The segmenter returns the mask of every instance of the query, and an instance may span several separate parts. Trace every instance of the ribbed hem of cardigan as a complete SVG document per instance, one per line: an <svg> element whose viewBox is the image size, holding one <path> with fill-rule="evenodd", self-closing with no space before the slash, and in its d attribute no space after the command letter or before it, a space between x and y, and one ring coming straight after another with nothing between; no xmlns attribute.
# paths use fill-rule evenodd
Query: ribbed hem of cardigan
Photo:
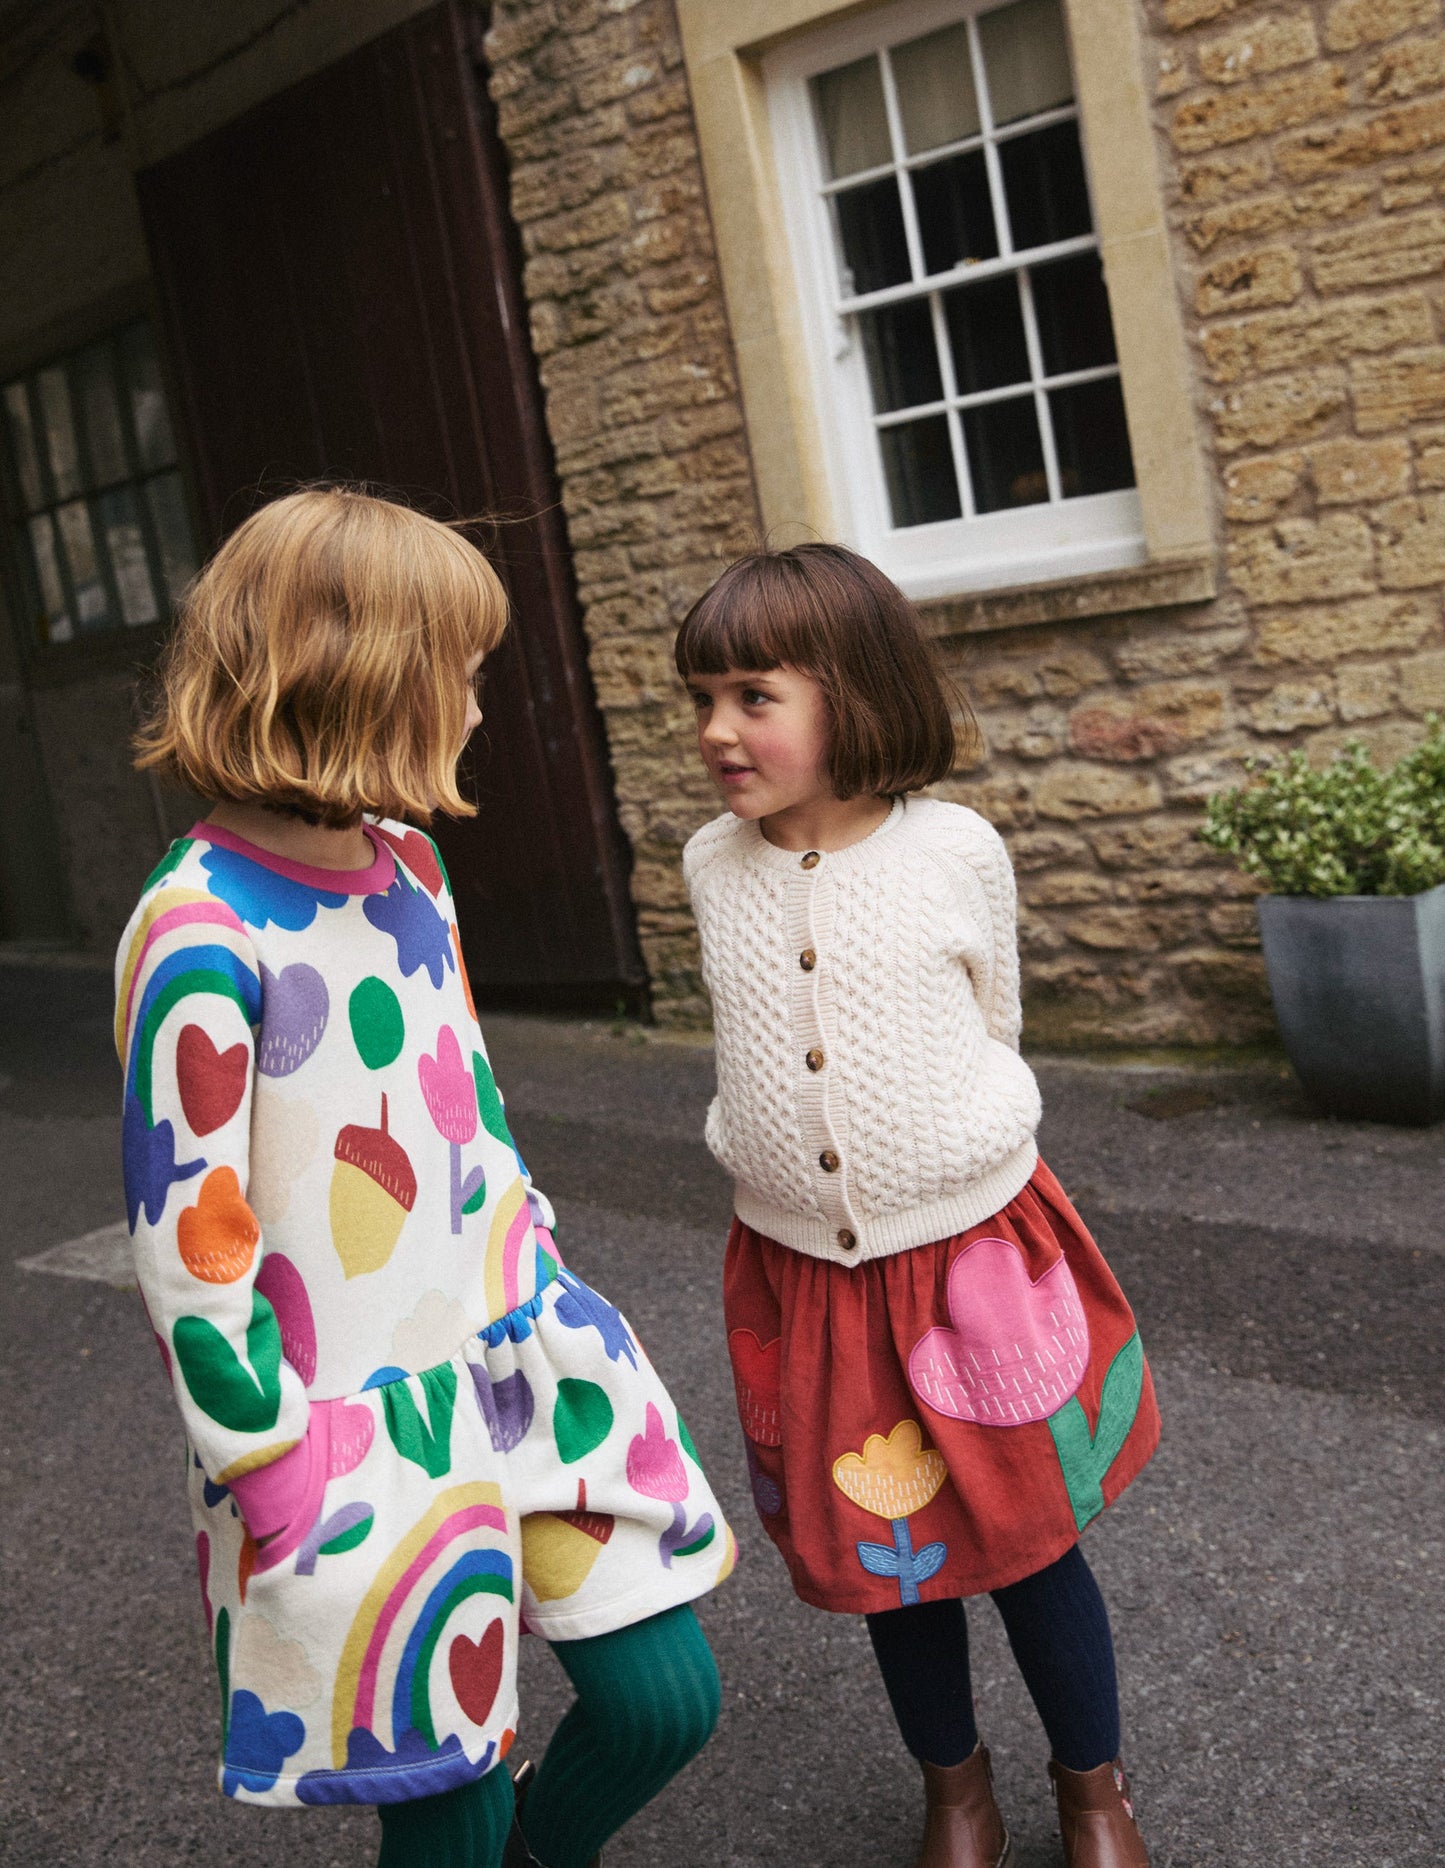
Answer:
<svg viewBox="0 0 1445 1868"><path fill-rule="evenodd" d="M859 1218L853 1227L859 1244L847 1253L838 1246L836 1228L827 1221L809 1218L775 1204L739 1181L735 1184L734 1211L741 1222L769 1239L810 1256L850 1266L943 1240L973 1228L1000 1211L1026 1187L1039 1159L1034 1138L945 1199L893 1213Z"/></svg>

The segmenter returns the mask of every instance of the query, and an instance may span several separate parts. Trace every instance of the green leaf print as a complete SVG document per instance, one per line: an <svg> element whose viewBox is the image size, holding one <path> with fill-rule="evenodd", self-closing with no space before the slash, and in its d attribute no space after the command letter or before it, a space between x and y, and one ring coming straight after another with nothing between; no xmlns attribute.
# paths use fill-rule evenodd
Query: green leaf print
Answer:
<svg viewBox="0 0 1445 1868"><path fill-rule="evenodd" d="M563 1463L575 1463L600 1446L610 1433L614 1420L614 1410L606 1392L597 1384L583 1379L563 1378L559 1383L553 1418L553 1432L559 1455Z"/></svg>
<svg viewBox="0 0 1445 1868"><path fill-rule="evenodd" d="M281 1336L274 1311L264 1296L253 1290L251 1319L246 1338L247 1368L231 1344L207 1318L183 1315L174 1325L173 1338L176 1357L193 1400L212 1419L230 1431L255 1434L275 1427L280 1407Z"/></svg>
<svg viewBox="0 0 1445 1868"><path fill-rule="evenodd" d="M338 1555L357 1547L366 1540L373 1526L375 1514L370 1513L328 1541L319 1546L318 1555Z"/></svg>
<svg viewBox="0 0 1445 1868"><path fill-rule="evenodd" d="M472 1051L472 1068L476 1086L479 1113L484 1127L496 1139L516 1149L506 1121L501 1098L493 1074L485 1057L479 1051Z"/></svg>
<svg viewBox="0 0 1445 1868"><path fill-rule="evenodd" d="M399 1454L420 1466L433 1480L445 1475L451 1469L450 1436L457 1389L457 1375L450 1361L428 1369L415 1376L387 1383L380 1391L386 1428ZM427 1412L424 1422L412 1392L412 1383L420 1382Z"/></svg>
<svg viewBox="0 0 1445 1868"><path fill-rule="evenodd" d="M167 853L150 873L142 887L142 894L178 868L193 845L195 840L190 838L181 838L173 841Z"/></svg>
<svg viewBox="0 0 1445 1868"><path fill-rule="evenodd" d="M400 1054L405 1040L405 1020L400 1003L393 989L377 976L368 976L357 985L349 997L348 1012L352 1034L358 1052L367 1068L374 1071L391 1064Z"/></svg>
<svg viewBox="0 0 1445 1868"><path fill-rule="evenodd" d="M701 1466L701 1462L693 1439L682 1417L678 1413L677 1420L677 1430L680 1443L694 1463Z"/></svg>
<svg viewBox="0 0 1445 1868"><path fill-rule="evenodd" d="M1048 1420L1078 1528L1082 1530L1104 1507L1102 1481L1123 1447L1137 1415L1143 1387L1144 1359L1141 1339L1137 1330L1115 1357L1106 1374L1102 1388L1098 1424L1092 1436L1082 1405L1073 1397Z"/></svg>

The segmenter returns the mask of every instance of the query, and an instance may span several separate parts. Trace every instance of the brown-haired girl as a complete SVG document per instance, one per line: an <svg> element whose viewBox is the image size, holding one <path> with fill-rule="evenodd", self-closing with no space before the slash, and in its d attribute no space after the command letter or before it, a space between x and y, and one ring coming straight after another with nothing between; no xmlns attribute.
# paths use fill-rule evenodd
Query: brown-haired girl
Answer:
<svg viewBox="0 0 1445 1868"><path fill-rule="evenodd" d="M1158 1443L1158 1412L1133 1315L1094 1242L1036 1150L1039 1091L1021 1056L1015 885L1002 839L974 810L910 795L946 776L956 757L951 713L914 611L883 573L842 546L814 544L748 556L728 569L683 621L675 661L696 705L700 756L730 809L692 838L683 857L714 1011L718 1084L706 1139L737 1185L725 1270L725 1320L756 1505L805 1602L865 1617L903 1740L922 1765L927 1812L918 1868L1002 1868L1012 1854L975 1724L963 1597L991 1593L1053 1748L1052 1774L1069 1868L1139 1868L1147 1862L1121 1767L1114 1656L1105 1605L1077 1543L1081 1529L1139 1473Z"/></svg>
<svg viewBox="0 0 1445 1868"><path fill-rule="evenodd" d="M400 820L467 812L453 768L480 716L474 680L507 623L497 575L456 530L351 489L312 489L263 507L224 544L187 595L139 762L178 775L212 804L148 880L118 951L116 1037L125 1072L124 1169L139 1282L185 1425L201 1584L222 1695L222 1789L248 1803L379 1806L382 1868L493 1868L501 1861L578 1868L705 1743L718 1708L717 1672L689 1603L728 1573L734 1546L675 1408L622 1315L559 1261L550 1205L531 1183L511 1138L466 981L451 889L435 843ZM517 1722L516 1655L521 1618L551 1642L578 1691L529 1790L523 1836L504 1759Z"/></svg>

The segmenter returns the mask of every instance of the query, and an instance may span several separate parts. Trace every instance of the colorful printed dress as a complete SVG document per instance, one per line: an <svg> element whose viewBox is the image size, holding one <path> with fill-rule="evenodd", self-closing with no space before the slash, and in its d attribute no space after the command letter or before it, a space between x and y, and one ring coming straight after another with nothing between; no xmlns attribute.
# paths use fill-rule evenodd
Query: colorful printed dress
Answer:
<svg viewBox="0 0 1445 1868"><path fill-rule="evenodd" d="M485 1773L505 1755L516 1723L516 1655L520 1624L556 1641L608 1632L702 1595L731 1570L736 1549L677 1411L622 1314L561 1265L551 1244L552 1210L530 1183L508 1129L465 979L450 889L432 841L386 822L367 829L375 860L361 872L302 868L207 824L177 842L148 882L118 950L116 1040L125 1071L124 1180L140 1285L185 1424L201 1586L222 1690L222 1790L261 1804L380 1803L434 1794ZM306 1508L257 1549L227 1487L302 1446Z"/></svg>

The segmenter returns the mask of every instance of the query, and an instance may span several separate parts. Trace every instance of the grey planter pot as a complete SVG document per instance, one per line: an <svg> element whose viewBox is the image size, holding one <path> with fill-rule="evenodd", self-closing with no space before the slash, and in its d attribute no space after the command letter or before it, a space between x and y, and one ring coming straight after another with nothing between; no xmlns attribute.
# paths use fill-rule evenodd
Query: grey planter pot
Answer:
<svg viewBox="0 0 1445 1868"><path fill-rule="evenodd" d="M1266 895L1257 904L1266 967L1276 1014L1287 1053L1308 1095L1337 1115L1402 1125L1422 1126L1445 1117L1445 888L1444 884L1418 896L1314 898Z"/></svg>

